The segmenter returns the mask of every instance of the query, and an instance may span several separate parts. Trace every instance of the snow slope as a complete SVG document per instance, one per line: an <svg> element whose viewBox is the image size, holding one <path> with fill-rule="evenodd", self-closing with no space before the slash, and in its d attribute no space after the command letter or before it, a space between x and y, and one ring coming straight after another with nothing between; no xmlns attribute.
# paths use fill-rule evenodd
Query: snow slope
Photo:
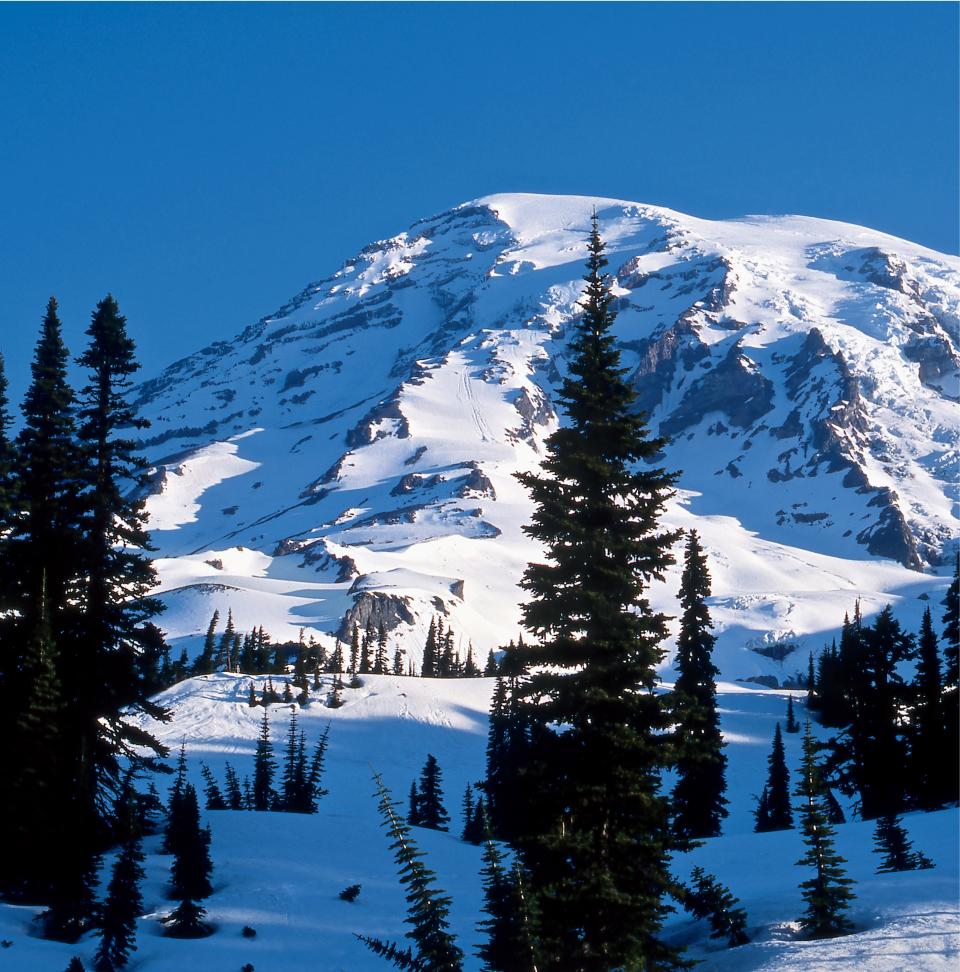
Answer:
<svg viewBox="0 0 960 972"><path fill-rule="evenodd" d="M174 941L162 938L157 918L171 909L164 892L171 858L159 855L159 838L149 839L144 914L138 925L138 949L129 968L138 972L179 972L184 969L235 972L249 961L257 972L373 972L387 967L353 938L354 933L403 936L404 902L372 795L371 771L377 769L400 801L430 751L441 764L452 832L415 831L441 886L453 896L452 924L466 952L472 952L481 900L479 849L458 841L460 796L466 783L482 776L491 680L436 680L368 676L362 689L346 690L343 709L325 709L320 692L297 715L311 742L330 724L327 789L317 816L219 811L204 813L213 830L214 893L205 903L218 932L202 941ZM730 814L721 837L674 861L673 870L682 879L696 863L727 882L749 913L751 944L729 951L708 938L708 929L681 913L667 920L666 934L703 961L703 972L798 969L953 970L960 958L960 910L958 906L958 810L908 815L904 821L917 846L936 860L935 870L876 876L877 857L871 851L872 825L855 822L838 827L837 844L858 884L853 912L856 934L829 942L799 941L794 921L803 910L797 885L809 875L794 864L803 851L799 833L752 834L753 795L762 783L774 725L785 717L786 693L721 685L719 696L723 729L728 746ZM250 773L261 710L246 706L250 678L222 674L181 682L162 697L175 714L171 723L153 727L172 749L185 740L190 777L199 787L201 759L222 779L227 759L243 774ZM81 954L88 967L97 943L91 937L72 947L30 937L32 909L1 905L0 939L13 943L0 953L0 967L26 972L62 972L72 954ZM276 705L269 710L274 739L281 742L291 707ZM799 765L800 736L784 736L791 771ZM338 901L337 892L352 882L363 885L354 904ZM245 924L257 929L254 941L240 935ZM464 968L476 972L480 964L471 955Z"/></svg>
<svg viewBox="0 0 960 972"><path fill-rule="evenodd" d="M927 597L941 599L944 567L958 537L960 260L861 227L798 216L709 221L642 204L604 199L513 194L476 200L369 246L332 275L311 285L274 315L173 365L138 391L142 412L154 422L144 443L154 467L148 502L171 638L196 638L215 607L233 610L243 628L262 623L276 637L295 637L299 627L330 635L370 616L385 623L416 662L431 614L438 612L482 654L517 633L520 574L542 552L521 533L531 508L513 473L536 467L558 418L554 404L579 297L590 214L597 211L618 298L617 336L651 427L671 437L664 464L683 473L668 522L702 531L714 573L719 665L727 678L788 678L832 636L859 593L867 615L889 601L914 626ZM677 583L674 573L653 600L672 614Z"/></svg>

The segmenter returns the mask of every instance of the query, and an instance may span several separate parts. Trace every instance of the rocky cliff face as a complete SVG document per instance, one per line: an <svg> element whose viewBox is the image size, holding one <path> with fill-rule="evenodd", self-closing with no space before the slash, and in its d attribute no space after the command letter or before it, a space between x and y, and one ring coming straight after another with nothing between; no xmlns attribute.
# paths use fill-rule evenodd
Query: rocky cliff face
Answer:
<svg viewBox="0 0 960 972"><path fill-rule="evenodd" d="M421 222L392 239L372 244L330 277L309 286L274 315L173 365L139 390L140 407L153 424L145 441L154 465L150 509L167 589L202 584L218 558L239 587L254 590L261 613L276 604L280 623L335 633L346 622L383 619L399 637L409 630L411 651L430 612L441 610L483 647L515 634L519 573L538 552L521 533L530 508L512 473L537 466L557 417L556 396L578 300L590 211L597 206L618 302L617 335L651 429L671 438L663 462L683 471L676 517L708 534L711 524L727 517L741 531L811 561L831 557L832 570L881 558L914 572L943 562L960 528L950 493L957 478L960 261L859 227L797 217L710 222L624 201L516 195L491 197ZM737 584L752 553L737 557Z"/></svg>

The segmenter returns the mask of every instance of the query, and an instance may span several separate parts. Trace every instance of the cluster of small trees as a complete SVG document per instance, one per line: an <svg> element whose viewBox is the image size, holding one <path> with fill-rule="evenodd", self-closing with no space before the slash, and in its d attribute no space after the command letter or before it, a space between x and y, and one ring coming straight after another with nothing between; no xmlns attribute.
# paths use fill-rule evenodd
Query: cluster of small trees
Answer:
<svg viewBox="0 0 960 972"><path fill-rule="evenodd" d="M122 792L126 766L141 771L166 753L163 746L129 717L141 714L163 720L166 713L149 699L162 685L160 673L165 647L159 629L150 622L162 606L146 595L155 582L143 520L144 465L128 435L145 425L127 399L132 377L139 367L117 302L109 295L96 306L87 333L89 344L77 362L88 378L78 396L67 380L68 359L55 299L48 302L33 360L31 381L22 405L22 429L14 440L0 361L0 737L4 772L10 783L0 804L0 822L7 844L0 861L0 891L7 899L48 902L43 931L50 937L74 941L97 918L94 891L100 854L121 837L113 811Z"/></svg>
<svg viewBox="0 0 960 972"><path fill-rule="evenodd" d="M816 673L809 686L809 705L823 725L838 730L829 743L828 771L842 793L854 797L864 820L912 809L932 810L957 799L960 756L958 737L957 595L959 567L944 601L942 658L930 608L925 609L918 638L903 630L888 604L876 617L872 625L863 622L858 604L852 620L845 616L839 646L833 645L821 654ZM906 663L916 666L913 680L903 678Z"/></svg>
<svg viewBox="0 0 960 972"><path fill-rule="evenodd" d="M205 786L206 808L210 810L249 810L312 814L317 812L317 802L328 791L321 786L325 766L329 729L328 724L308 757L305 732L299 728L296 713L291 713L287 728L283 762L277 789L277 761L271 737L268 713L264 711L253 762L253 775L244 777L242 782L234 767L228 762L225 768L225 784L222 789L209 767L202 765Z"/></svg>

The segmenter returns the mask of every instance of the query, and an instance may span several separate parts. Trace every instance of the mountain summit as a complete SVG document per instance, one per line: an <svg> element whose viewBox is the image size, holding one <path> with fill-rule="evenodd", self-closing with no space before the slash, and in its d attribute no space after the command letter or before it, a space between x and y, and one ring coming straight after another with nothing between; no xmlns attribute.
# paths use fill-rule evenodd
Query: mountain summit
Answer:
<svg viewBox="0 0 960 972"><path fill-rule="evenodd" d="M569 323L577 317L590 217L596 208L614 282L622 357L652 430L672 439L661 463L683 472L668 522L701 532L714 576L712 608L720 635L717 662L727 677L782 678L806 666L806 649L817 650L859 594L866 613L891 600L909 605L946 584L931 571L948 560L960 527L950 493L959 476L960 259L850 224L793 216L710 221L651 206L602 198L505 194L472 201L367 247L330 276L310 285L273 315L170 366L138 390L138 406L152 424L143 443L154 469L148 505L171 637L193 636L204 628L214 607L286 638L302 626L331 634L381 619L416 661L430 617L437 613L483 652L517 634L520 574L541 552L521 533L531 506L513 473L535 467L558 420L554 398L565 369ZM673 614L676 576L650 593Z"/></svg>

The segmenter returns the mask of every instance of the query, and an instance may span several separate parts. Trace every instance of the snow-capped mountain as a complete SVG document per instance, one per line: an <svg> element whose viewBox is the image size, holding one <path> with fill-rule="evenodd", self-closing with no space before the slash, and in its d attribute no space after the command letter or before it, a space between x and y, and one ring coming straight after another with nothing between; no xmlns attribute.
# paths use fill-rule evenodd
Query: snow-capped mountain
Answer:
<svg viewBox="0 0 960 972"><path fill-rule="evenodd" d="M558 419L554 402L580 293L590 215L596 209L618 300L617 336L651 428L671 438L663 464L683 471L668 522L701 531L712 563L720 667L727 678L790 676L827 640L859 594L867 614L891 600L912 624L925 603L939 601L946 579L937 575L960 534L955 494L960 436L960 259L857 226L799 216L708 221L656 207L606 199L511 194L487 197L418 223L390 240L377 242L231 341L212 344L139 387L139 407L152 424L143 443L154 466L148 506L167 612L161 622L174 639L203 630L214 607L232 609L240 627L263 623L276 636L295 636L299 627L332 634L368 617L382 618L416 661L430 615L438 612L481 653L516 634L521 570L541 553L521 532L531 508L513 473L537 466ZM674 614L677 572L652 591L655 605Z"/></svg>

